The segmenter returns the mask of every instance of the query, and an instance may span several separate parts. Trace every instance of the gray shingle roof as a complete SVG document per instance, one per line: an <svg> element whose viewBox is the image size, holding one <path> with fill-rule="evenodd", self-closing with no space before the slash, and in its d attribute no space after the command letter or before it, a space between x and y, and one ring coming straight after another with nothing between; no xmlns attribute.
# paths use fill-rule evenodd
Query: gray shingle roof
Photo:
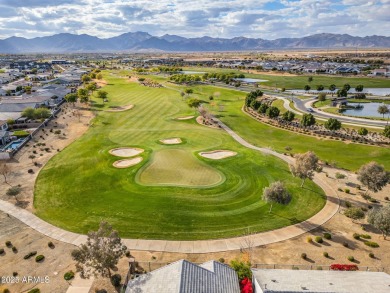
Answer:
<svg viewBox="0 0 390 293"><path fill-rule="evenodd" d="M126 293L214 293L240 293L237 274L233 269L226 265L213 261L201 265L197 265L184 260L181 260L141 276L134 280L129 281L126 291Z"/></svg>

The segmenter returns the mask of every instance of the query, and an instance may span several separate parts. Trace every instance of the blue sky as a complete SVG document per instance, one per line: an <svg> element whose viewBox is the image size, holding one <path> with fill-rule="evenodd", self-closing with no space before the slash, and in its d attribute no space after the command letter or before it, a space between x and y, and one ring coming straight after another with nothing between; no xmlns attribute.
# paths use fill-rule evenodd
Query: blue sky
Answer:
<svg viewBox="0 0 390 293"><path fill-rule="evenodd" d="M0 39L12 36L21 36L29 38L60 33L90 34L100 37L111 37L127 32L144 31L154 35L175 34L187 37L194 37L205 36L230 38L240 36L269 39L274 39L284 37L300 37L317 33L344 33L356 36L377 35L390 36L390 0L379 0L375 1L363 0L336 0L332 1L302 0L282 0L278 1L266 0L150 0L0 0Z"/></svg>

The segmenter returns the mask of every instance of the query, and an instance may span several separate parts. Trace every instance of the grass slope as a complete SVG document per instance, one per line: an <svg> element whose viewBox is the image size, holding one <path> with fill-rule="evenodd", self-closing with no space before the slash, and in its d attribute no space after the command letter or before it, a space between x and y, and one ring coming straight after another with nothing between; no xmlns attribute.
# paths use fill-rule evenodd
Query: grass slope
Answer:
<svg viewBox="0 0 390 293"><path fill-rule="evenodd" d="M72 231L84 233L97 227L99 222L103 219L111 223L120 233L122 237L187 240L216 238L242 235L249 228L251 232L270 230L299 222L313 215L323 207L325 201L322 190L311 182L307 182L304 188L299 188L300 180L292 177L286 164L278 159L244 148L223 131L198 125L194 120L179 121L172 118L187 116L194 114L180 97L179 92L169 89L159 89L143 87L106 73L108 84L105 88L109 95L109 102L104 105L95 105L100 110L86 134L51 159L41 171L36 182L34 205L37 215L53 224ZM145 186L137 183L138 174L150 163L151 158L163 150L179 149L195 157L190 160L199 160L199 164L212 168L223 174L226 178L222 183L212 187L197 188L170 186ZM268 213L269 205L261 200L262 188L277 180L285 182L288 189L293 195L291 203L287 206L275 205L272 213ZM126 169L115 169L111 164L119 158L109 155L108 150L122 146L140 147L146 151L139 155L145 159L139 164ZM237 156L218 161L199 157L198 152L217 149L227 149L237 152ZM186 140L186 144L169 146L160 144L157 140L169 137L180 137ZM135 104L134 109L116 113L104 112L110 106L117 106Z"/></svg>

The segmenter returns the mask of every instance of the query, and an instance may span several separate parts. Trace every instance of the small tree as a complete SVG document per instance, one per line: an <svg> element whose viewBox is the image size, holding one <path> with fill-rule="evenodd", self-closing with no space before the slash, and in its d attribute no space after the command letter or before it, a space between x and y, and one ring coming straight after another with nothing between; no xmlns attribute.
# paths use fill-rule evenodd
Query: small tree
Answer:
<svg viewBox="0 0 390 293"><path fill-rule="evenodd" d="M4 182L7 184L9 184L7 180L8 177L11 173L11 169L9 165L5 163L0 163L0 173L3 177L4 178Z"/></svg>
<svg viewBox="0 0 390 293"><path fill-rule="evenodd" d="M383 165L380 165L375 162L371 162L364 165L358 170L358 174L357 178L361 183L367 187L366 194L369 190L375 192L379 191L385 186L386 186L390 179L390 173L385 170Z"/></svg>
<svg viewBox="0 0 390 293"><path fill-rule="evenodd" d="M97 92L97 96L100 100L101 98L103 102L104 104L104 102L107 98L108 94L106 91L100 90Z"/></svg>
<svg viewBox="0 0 390 293"><path fill-rule="evenodd" d="M73 108L78 99L78 94L74 93L69 93L71 94L67 94L65 97L66 102L71 103L72 103L73 106Z"/></svg>
<svg viewBox="0 0 390 293"><path fill-rule="evenodd" d="M341 127L341 122L338 120L334 118L330 118L329 120L325 122L324 126L326 129L334 131L335 130L339 130Z"/></svg>
<svg viewBox="0 0 390 293"><path fill-rule="evenodd" d="M310 151L303 154L298 154L294 157L296 158L295 164L290 166L293 175L302 179L301 187L303 187L306 178L312 179L314 175L314 171L319 169L318 157L312 152Z"/></svg>
<svg viewBox="0 0 390 293"><path fill-rule="evenodd" d="M313 81L313 77L311 75L309 78L308 76L308 81L309 83Z"/></svg>
<svg viewBox="0 0 390 293"><path fill-rule="evenodd" d="M32 163L34 163L34 159L37 157L34 155L29 155L29 159L33 160L32 161Z"/></svg>
<svg viewBox="0 0 390 293"><path fill-rule="evenodd" d="M368 216L368 223L369 223L375 227L376 229L380 230L385 240L390 233L390 206L389 204L385 206L380 208L376 208L369 211Z"/></svg>
<svg viewBox="0 0 390 293"><path fill-rule="evenodd" d="M32 108L30 107L28 107L23 110L21 115L23 116L21 117L25 117L29 119L34 119L35 110Z"/></svg>
<svg viewBox="0 0 390 293"><path fill-rule="evenodd" d="M383 115L383 119L384 117L384 115L389 113L390 111L390 110L387 105L383 104L384 105L380 105L377 110L378 113L382 115Z"/></svg>
<svg viewBox="0 0 390 293"><path fill-rule="evenodd" d="M89 93L87 89L81 88L77 90L78 99L79 99L81 103L87 103L89 99Z"/></svg>
<svg viewBox="0 0 390 293"><path fill-rule="evenodd" d="M120 258L124 255L127 250L127 247L123 245L117 231L116 231L106 222L101 222L98 231L94 232L89 232L87 242L83 244L79 248L72 251L72 257L76 262L76 267L83 277L88 277L92 275L100 275L103 277L111 277L111 270L114 270Z"/></svg>
<svg viewBox="0 0 390 293"><path fill-rule="evenodd" d="M305 85L304 88L305 91L308 91L312 88L308 85Z"/></svg>
<svg viewBox="0 0 390 293"><path fill-rule="evenodd" d="M324 90L324 86L322 85L318 85L317 87L317 91L321 91Z"/></svg>
<svg viewBox="0 0 390 293"><path fill-rule="evenodd" d="M340 89L342 90L338 90L337 93L337 97L347 97L348 93L349 92L345 89Z"/></svg>
<svg viewBox="0 0 390 293"><path fill-rule="evenodd" d="M295 116L295 113L290 111L286 111L284 114L283 112L282 119L286 121L290 121L290 122L294 120Z"/></svg>
<svg viewBox="0 0 390 293"><path fill-rule="evenodd" d="M326 93L320 93L318 96L318 100L321 101L325 101L326 99Z"/></svg>
<svg viewBox="0 0 390 293"><path fill-rule="evenodd" d="M230 262L230 266L235 270L239 279L242 280L245 278L247 278L251 279L252 275L251 267L251 263L249 262L244 261L236 259Z"/></svg>
<svg viewBox="0 0 390 293"><path fill-rule="evenodd" d="M190 108L195 108L195 109L199 107L201 103L201 101L195 98L192 98L188 100L187 103Z"/></svg>
<svg viewBox="0 0 390 293"><path fill-rule="evenodd" d="M185 89L184 93L185 92L188 96L189 95L193 93L193 90L191 89Z"/></svg>
<svg viewBox="0 0 390 293"><path fill-rule="evenodd" d="M383 136L384 136L388 138L390 138L390 125L389 125L385 127L383 133L382 132Z"/></svg>
<svg viewBox="0 0 390 293"><path fill-rule="evenodd" d="M368 130L365 128L361 128L358 130L358 134L364 136L366 136L368 134Z"/></svg>
<svg viewBox="0 0 390 293"><path fill-rule="evenodd" d="M265 187L263 190L263 197L262 195L263 200L270 204L270 208L269 213L271 213L272 207L274 202L275 203L283 204L285 205L289 203L291 199L291 196L285 188L283 183L279 181L272 183L269 187Z"/></svg>
<svg viewBox="0 0 390 293"><path fill-rule="evenodd" d="M50 117L51 113L49 109L45 108L38 108L34 110L34 118L37 119L42 119L42 120Z"/></svg>
<svg viewBox="0 0 390 293"><path fill-rule="evenodd" d="M330 92L331 91L334 91L336 89L336 85L335 84L331 84L329 87Z"/></svg>
<svg viewBox="0 0 390 293"><path fill-rule="evenodd" d="M347 93L350 89L352 87L347 83L348 84L344 84L343 89L347 91Z"/></svg>
<svg viewBox="0 0 390 293"><path fill-rule="evenodd" d="M103 77L104 76L100 73L96 75L96 78L99 80L101 80Z"/></svg>
<svg viewBox="0 0 390 293"><path fill-rule="evenodd" d="M6 193L9 196L13 196L17 202L19 201L17 197L18 193L19 195L21 191L21 187L19 186L13 186L9 188Z"/></svg>
<svg viewBox="0 0 390 293"><path fill-rule="evenodd" d="M267 117L268 116L270 118L275 118L279 116L280 110L276 107L272 106L270 107L266 110Z"/></svg>
<svg viewBox="0 0 390 293"><path fill-rule="evenodd" d="M316 120L312 114L303 114L301 121L301 125L305 127L311 126L315 124L316 122Z"/></svg>
<svg viewBox="0 0 390 293"><path fill-rule="evenodd" d="M344 211L344 215L350 218L354 221L363 219L365 216L365 215L361 208L355 207L350 207Z"/></svg>
<svg viewBox="0 0 390 293"><path fill-rule="evenodd" d="M362 92L364 88L365 87L361 84L360 84L356 86L355 89L356 92Z"/></svg>

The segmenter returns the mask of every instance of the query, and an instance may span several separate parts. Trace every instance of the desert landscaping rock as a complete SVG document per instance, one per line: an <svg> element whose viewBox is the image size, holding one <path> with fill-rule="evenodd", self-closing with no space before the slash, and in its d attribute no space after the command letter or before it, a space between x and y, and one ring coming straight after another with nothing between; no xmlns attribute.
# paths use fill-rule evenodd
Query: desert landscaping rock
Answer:
<svg viewBox="0 0 390 293"><path fill-rule="evenodd" d="M113 165L114 167L119 168L125 168L136 165L136 164L140 163L143 159L142 157L136 157L136 158L120 160L114 162Z"/></svg>
<svg viewBox="0 0 390 293"><path fill-rule="evenodd" d="M109 151L109 153L115 156L122 157L132 157L140 154L145 151L144 150L139 148L135 148L126 147L122 148L116 148Z"/></svg>
<svg viewBox="0 0 390 293"><path fill-rule="evenodd" d="M179 138L167 138L169 139L164 139L160 140L161 143L170 145L174 144L178 144L182 143L182 140Z"/></svg>
<svg viewBox="0 0 390 293"><path fill-rule="evenodd" d="M237 153L232 151L226 150L215 150L217 151L203 152L199 153L202 157L209 158L209 159L218 160L233 156L237 155Z"/></svg>

